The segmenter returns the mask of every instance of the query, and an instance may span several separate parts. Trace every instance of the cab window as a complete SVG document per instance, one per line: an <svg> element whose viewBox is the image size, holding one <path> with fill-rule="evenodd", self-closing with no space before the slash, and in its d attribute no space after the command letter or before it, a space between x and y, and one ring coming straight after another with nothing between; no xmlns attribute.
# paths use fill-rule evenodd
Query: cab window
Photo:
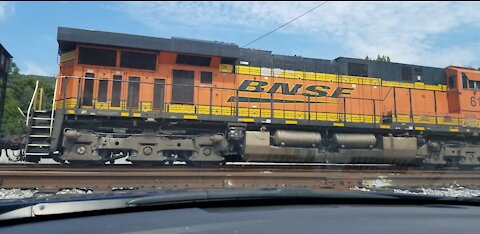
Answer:
<svg viewBox="0 0 480 234"><path fill-rule="evenodd" d="M455 75L450 75L452 76L449 76L448 80L448 84L449 88L453 89L454 88L456 87L456 81L455 83L456 77Z"/></svg>
<svg viewBox="0 0 480 234"><path fill-rule="evenodd" d="M468 83L468 78L465 73L462 73L462 83L463 89L467 89L469 88Z"/></svg>

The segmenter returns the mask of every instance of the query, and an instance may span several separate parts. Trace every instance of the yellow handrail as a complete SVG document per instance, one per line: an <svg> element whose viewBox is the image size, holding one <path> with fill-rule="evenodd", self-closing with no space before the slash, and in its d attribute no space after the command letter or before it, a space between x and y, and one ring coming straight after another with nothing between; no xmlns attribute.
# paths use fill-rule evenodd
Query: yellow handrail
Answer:
<svg viewBox="0 0 480 234"><path fill-rule="evenodd" d="M37 110L41 111L43 108L42 109L43 105L43 95L44 91L43 87L40 88L39 99L39 103L38 108Z"/></svg>

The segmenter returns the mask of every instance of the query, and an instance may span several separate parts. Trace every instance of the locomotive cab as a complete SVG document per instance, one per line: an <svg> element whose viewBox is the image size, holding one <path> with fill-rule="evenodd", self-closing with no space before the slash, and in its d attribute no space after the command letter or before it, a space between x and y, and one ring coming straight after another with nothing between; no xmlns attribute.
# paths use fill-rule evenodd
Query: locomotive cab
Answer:
<svg viewBox="0 0 480 234"><path fill-rule="evenodd" d="M470 68L451 66L445 69L446 79L447 77L448 92L447 90L449 112L453 114L459 115L461 114L460 118L465 119L462 124L463 127L478 127L476 116L480 111L480 89L480 72Z"/></svg>

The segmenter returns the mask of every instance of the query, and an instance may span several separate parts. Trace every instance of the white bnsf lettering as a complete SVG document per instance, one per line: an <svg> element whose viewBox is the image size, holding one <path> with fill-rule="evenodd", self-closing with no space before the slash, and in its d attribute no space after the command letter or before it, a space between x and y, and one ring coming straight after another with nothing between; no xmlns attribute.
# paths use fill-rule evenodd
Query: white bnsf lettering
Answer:
<svg viewBox="0 0 480 234"><path fill-rule="evenodd" d="M341 87L337 87L333 89L327 85L313 85L307 86L303 89L303 84L294 84L293 87L288 83L276 82L271 85L266 81L248 80L244 80L240 86L238 87L238 91L255 92L264 92L272 94L276 93L280 93L286 95L295 95L299 94L304 96L313 97L328 97L337 98L346 97L351 95L354 88Z"/></svg>

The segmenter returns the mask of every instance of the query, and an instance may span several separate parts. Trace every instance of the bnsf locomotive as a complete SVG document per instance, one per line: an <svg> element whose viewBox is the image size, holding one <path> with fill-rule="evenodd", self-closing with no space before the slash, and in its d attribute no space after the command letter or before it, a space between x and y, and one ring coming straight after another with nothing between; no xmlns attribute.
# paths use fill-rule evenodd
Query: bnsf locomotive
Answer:
<svg viewBox="0 0 480 234"><path fill-rule="evenodd" d="M60 66L52 112L35 112L28 115L29 135L25 150L25 158L30 161L37 161L42 157L51 157L58 161L79 164L105 163L125 157L134 164L153 164L162 165L180 161L195 165L220 164L226 162L365 163L387 163L396 165L449 166L472 168L480 165L480 96L477 92L480 88L480 72L468 68L456 67L439 68L341 57L333 60L326 60L273 54L269 51L241 48L234 44L178 38L167 39L60 27L58 31Z"/></svg>

